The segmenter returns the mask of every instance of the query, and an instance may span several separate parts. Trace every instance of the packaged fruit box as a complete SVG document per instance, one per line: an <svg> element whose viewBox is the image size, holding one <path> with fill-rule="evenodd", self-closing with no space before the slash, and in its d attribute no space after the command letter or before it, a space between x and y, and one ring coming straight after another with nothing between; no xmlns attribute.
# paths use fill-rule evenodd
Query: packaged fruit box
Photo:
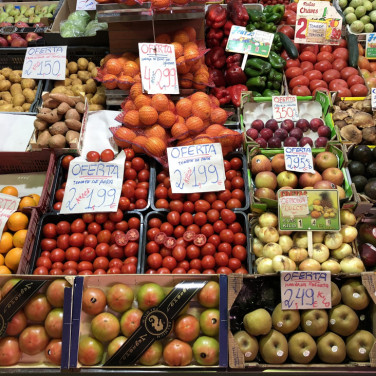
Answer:
<svg viewBox="0 0 376 376"><path fill-rule="evenodd" d="M197 367L226 367L228 362L227 339L227 276L185 276L155 275L151 278L145 275L125 275L99 276L76 277L75 282L70 362L70 368L95 367L123 368L130 367Z"/></svg>
<svg viewBox="0 0 376 376"><path fill-rule="evenodd" d="M123 273L134 274L138 272L142 252L141 241L144 227L142 214L138 212L123 212L119 209L114 213L76 214L63 215L51 213L43 215L35 232L35 241L31 258L27 262L28 274L44 275L48 274L57 275L119 274ZM85 230L89 234L84 236Z"/></svg>
<svg viewBox="0 0 376 376"><path fill-rule="evenodd" d="M15 275L13 276L1 276L0 280L1 292L0 308L2 312L2 321L0 347L0 367L29 368L44 368L59 367L68 368L71 325L71 315L73 296L73 290L70 283L66 279L50 276L42 277L32 276Z"/></svg>
<svg viewBox="0 0 376 376"><path fill-rule="evenodd" d="M254 276L230 275L228 282L229 340L229 367L234 368L256 367L265 368L310 368L331 369L339 367L354 367L375 365L374 344L376 331L374 325L375 300L374 277L373 272L343 276L331 276L331 309L282 310L281 302L280 275Z"/></svg>
<svg viewBox="0 0 376 376"><path fill-rule="evenodd" d="M158 273L187 274L246 273L251 270L251 263L249 251L249 233L247 216L242 212L234 212L228 209L216 210L212 209L206 213L200 212L193 214L186 212L179 214L176 210L168 213L158 212L150 212L145 218L146 226L143 235L143 246L145 250L142 255L141 273Z"/></svg>

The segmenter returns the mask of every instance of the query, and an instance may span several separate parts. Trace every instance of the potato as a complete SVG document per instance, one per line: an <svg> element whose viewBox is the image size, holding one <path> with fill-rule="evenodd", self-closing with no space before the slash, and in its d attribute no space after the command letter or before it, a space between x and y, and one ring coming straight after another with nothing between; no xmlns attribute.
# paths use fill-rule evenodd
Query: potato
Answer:
<svg viewBox="0 0 376 376"><path fill-rule="evenodd" d="M73 80L78 78L78 75L76 74L72 74L68 77L72 80L73 82Z"/></svg>
<svg viewBox="0 0 376 376"><path fill-rule="evenodd" d="M88 99L89 103L90 101L93 97L95 95L91 94L86 94L86 98Z"/></svg>
<svg viewBox="0 0 376 376"><path fill-rule="evenodd" d="M95 67L96 67L94 63L93 62L89 62L87 69L90 73Z"/></svg>
<svg viewBox="0 0 376 376"><path fill-rule="evenodd" d="M78 78L74 79L73 79L71 83L73 85L71 86L77 85L81 85L84 83Z"/></svg>
<svg viewBox="0 0 376 376"><path fill-rule="evenodd" d="M69 74L73 74L77 73L78 69L78 66L76 62L69 62L67 66L68 70L69 70Z"/></svg>
<svg viewBox="0 0 376 376"><path fill-rule="evenodd" d="M50 148L64 148L66 144L66 140L64 136L60 134L56 134L49 139L48 144Z"/></svg>
<svg viewBox="0 0 376 376"><path fill-rule="evenodd" d="M78 121L82 120L80 115L76 109L69 109L65 114L65 120L70 119L74 119Z"/></svg>
<svg viewBox="0 0 376 376"><path fill-rule="evenodd" d="M31 104L29 103L24 103L22 106L24 112L28 112L30 110Z"/></svg>
<svg viewBox="0 0 376 376"><path fill-rule="evenodd" d="M48 127L48 123L46 121L39 119L35 119L34 124L34 128L39 131L43 131L47 129Z"/></svg>
<svg viewBox="0 0 376 376"><path fill-rule="evenodd" d="M7 79L8 79L10 74L12 73L12 69L7 67L8 68L4 68L1 70L1 74Z"/></svg>
<svg viewBox="0 0 376 376"><path fill-rule="evenodd" d="M54 94L64 94L69 96L73 96L73 92L67 89L67 88L63 86L59 86L52 89L51 93Z"/></svg>
<svg viewBox="0 0 376 376"><path fill-rule="evenodd" d="M80 131L82 125L81 122L75 119L66 119L65 122L68 128L75 131Z"/></svg>
<svg viewBox="0 0 376 376"><path fill-rule="evenodd" d="M85 92L88 94L95 94L97 91L97 86L95 82L92 78L91 78L87 80L85 86Z"/></svg>
<svg viewBox="0 0 376 376"><path fill-rule="evenodd" d="M4 100L0 100L0 106L7 104L9 103Z"/></svg>
<svg viewBox="0 0 376 376"><path fill-rule="evenodd" d="M9 90L11 87L11 82L8 80L1 80L0 83L0 91L9 91Z"/></svg>
<svg viewBox="0 0 376 376"><path fill-rule="evenodd" d="M3 104L5 105L1 105L0 108L0 112L13 112L13 105L11 104Z"/></svg>
<svg viewBox="0 0 376 376"><path fill-rule="evenodd" d="M57 134L64 135L67 133L68 129L68 128L64 122L60 121L53 124L53 125L49 127L49 131L51 135L55 135Z"/></svg>
<svg viewBox="0 0 376 376"><path fill-rule="evenodd" d="M87 70L89 62L88 61L86 58L79 58L77 62L78 65L78 69L81 70Z"/></svg>
<svg viewBox="0 0 376 376"><path fill-rule="evenodd" d="M5 92L0 93L0 97L5 101L8 103L12 103L12 98L13 100L11 93L9 91L5 91Z"/></svg>
<svg viewBox="0 0 376 376"><path fill-rule="evenodd" d="M85 94L85 89L84 85L80 84L82 85L73 85L72 87L72 91L75 97L76 96L80 96L81 94Z"/></svg>
<svg viewBox="0 0 376 376"><path fill-rule="evenodd" d="M23 106L15 106L12 111L13 112L24 112L23 108L21 107Z"/></svg>
<svg viewBox="0 0 376 376"><path fill-rule="evenodd" d="M81 102L80 102L76 104L75 108L79 114L83 114L85 110L85 104Z"/></svg>
<svg viewBox="0 0 376 376"><path fill-rule="evenodd" d="M66 140L69 144L70 146L73 143L78 143L80 137L80 133L72 130L70 130L66 133L65 138L66 136Z"/></svg>
<svg viewBox="0 0 376 376"><path fill-rule="evenodd" d="M14 96L17 94L22 94L22 89L20 84L18 83L11 85L10 90L10 91L13 97Z"/></svg>
<svg viewBox="0 0 376 376"><path fill-rule="evenodd" d="M20 83L22 80L21 75L18 74L13 71L9 76L9 80L13 83Z"/></svg>
<svg viewBox="0 0 376 376"><path fill-rule="evenodd" d="M91 77L90 73L86 71L79 71L78 73L78 77L83 83L87 83L85 82L91 78Z"/></svg>
<svg viewBox="0 0 376 376"><path fill-rule="evenodd" d="M39 133L39 134L36 142L38 147L43 148L45 148L49 146L49 141L51 137L51 136L48 130L45 130Z"/></svg>
<svg viewBox="0 0 376 376"><path fill-rule="evenodd" d="M33 103L34 99L35 99L35 95L32 89L26 88L25 88L22 93L23 93L23 94L25 98L27 103Z"/></svg>
<svg viewBox="0 0 376 376"><path fill-rule="evenodd" d="M70 78L66 78L64 82L63 80L64 85L67 87L72 85L72 80Z"/></svg>
<svg viewBox="0 0 376 376"><path fill-rule="evenodd" d="M5 78L3 74L0 74L0 80L5 80Z"/></svg>
<svg viewBox="0 0 376 376"><path fill-rule="evenodd" d="M22 76L22 70L13 70L14 73L20 76Z"/></svg>
<svg viewBox="0 0 376 376"><path fill-rule="evenodd" d="M35 80L31 79L22 79L21 82L21 88L24 89L26 88L33 89L36 87L36 83Z"/></svg>
<svg viewBox="0 0 376 376"><path fill-rule="evenodd" d="M65 77L69 77L69 70L67 67L65 70Z"/></svg>
<svg viewBox="0 0 376 376"><path fill-rule="evenodd" d="M67 86L65 84L65 81L55 81L54 86L54 88L63 86L63 87Z"/></svg>
<svg viewBox="0 0 376 376"><path fill-rule="evenodd" d="M60 103L57 109L57 113L61 115L65 114L65 113L71 109L71 106L68 104L64 102L63 102L61 103Z"/></svg>
<svg viewBox="0 0 376 376"><path fill-rule="evenodd" d="M91 100L91 104L96 104L105 105L106 101L106 98L104 94L102 94L96 93Z"/></svg>
<svg viewBox="0 0 376 376"><path fill-rule="evenodd" d="M22 94L15 94L17 95L13 96L13 105L16 106L22 106L25 102L26 99L25 98Z"/></svg>
<svg viewBox="0 0 376 376"><path fill-rule="evenodd" d="M94 104L90 104L89 107L89 111L97 111L104 110L104 107L102 105Z"/></svg>

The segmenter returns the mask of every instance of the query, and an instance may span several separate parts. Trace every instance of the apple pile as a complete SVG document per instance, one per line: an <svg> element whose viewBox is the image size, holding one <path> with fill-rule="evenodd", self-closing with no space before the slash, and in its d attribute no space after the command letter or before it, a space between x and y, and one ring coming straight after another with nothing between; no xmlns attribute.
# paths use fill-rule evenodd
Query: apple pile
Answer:
<svg viewBox="0 0 376 376"><path fill-rule="evenodd" d="M276 200L276 190L283 188L296 189L338 189L340 201L346 197L345 190L341 187L344 180L344 174L338 167L338 160L336 155L328 151L318 153L313 160L315 169L315 173L298 173L286 171L284 153L277 154L270 160L265 155L259 154L255 156L251 159L251 171L254 177L255 197Z"/></svg>
<svg viewBox="0 0 376 376"><path fill-rule="evenodd" d="M0 366L12 366L18 364L26 356L28 363L49 363L49 365L60 365L61 361L62 345L63 320L64 288L69 286L68 282L63 279L56 279L51 282L43 293L38 293L28 300L21 310L16 313L8 324L5 337L0 339ZM11 278L1 288L1 296L4 297L21 279Z"/></svg>
<svg viewBox="0 0 376 376"><path fill-rule="evenodd" d="M308 252L308 238L306 232L278 231L278 218L274 213L268 212L262 214L258 219L258 223L254 228L254 234L252 250L253 254L257 257L255 263L258 273L262 274L271 273L287 270L316 271L324 270L336 274L341 272L348 273L359 273L365 271L364 265L361 259L353 255L353 248L351 244L357 237L358 232L355 226L356 220L355 215L348 210L341 210L341 231L335 232L313 231L313 250L310 256Z"/></svg>
<svg viewBox="0 0 376 376"><path fill-rule="evenodd" d="M270 119L265 123L261 120L255 120L251 123L251 127L246 132L247 136L249 137L259 144L261 148L274 148L289 147L304 146L308 144L312 147L315 143L315 147L325 147L330 138L331 132L330 128L324 124L323 120L318 118L314 118L310 121L304 119L300 119L294 123L292 120L288 119L281 122L280 127L275 119ZM316 131L319 137L317 137L311 133ZM316 137L315 142L313 142L312 138Z"/></svg>
<svg viewBox="0 0 376 376"><path fill-rule="evenodd" d="M351 361L362 362L368 362L370 352L373 346L375 339L372 333L358 328L363 312L368 306L370 302L370 298L365 288L358 279L347 279L340 287L331 281L332 299L332 307L329 311L324 309L298 310L282 310L281 302L272 310L272 314L264 308L260 308L247 313L243 318L243 325L245 329L234 334L234 338L247 362L253 361L259 354L264 362L271 364L282 364L288 360L300 364L307 364L318 358L322 363L335 364L343 363L346 358Z"/></svg>
<svg viewBox="0 0 376 376"><path fill-rule="evenodd" d="M38 41L38 40L43 38L43 37L34 32L30 32L26 34L27 35L23 34L13 33L4 37L0 36L0 47L24 47L22 48L28 47L29 43ZM26 23L22 23L27 26L21 26L24 27L29 27Z"/></svg>
<svg viewBox="0 0 376 376"><path fill-rule="evenodd" d="M104 291L99 288L92 287L84 289L82 300L82 307L81 326L78 353L78 361L84 366L93 366L101 363L106 352L106 359L111 358L140 325L142 315L147 310L158 305L162 302L170 288L164 288L155 283L146 283L134 289L124 283L116 283ZM217 365L219 360L219 346L218 337L220 324L219 301L219 283L210 280L199 292L197 298L199 305L191 310L188 304L174 322L173 330L165 339L154 342L142 355L136 363L143 366L153 366L159 364L170 366L186 366L192 364L203 366L210 366ZM86 327L90 321L90 332Z"/></svg>

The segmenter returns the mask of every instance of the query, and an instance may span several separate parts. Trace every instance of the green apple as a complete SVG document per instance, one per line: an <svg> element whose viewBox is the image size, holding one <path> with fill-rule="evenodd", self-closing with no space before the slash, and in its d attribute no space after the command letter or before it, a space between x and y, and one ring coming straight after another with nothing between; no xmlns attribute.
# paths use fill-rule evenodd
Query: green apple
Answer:
<svg viewBox="0 0 376 376"><path fill-rule="evenodd" d="M258 353L259 346L256 337L250 335L245 331L240 331L236 333L235 332L234 338L240 350L244 355L244 358L246 362L250 362L254 360Z"/></svg>
<svg viewBox="0 0 376 376"><path fill-rule="evenodd" d="M282 310L282 305L280 302L275 308L272 314L272 321L274 329L275 329L284 334L287 334L293 332L299 326L300 322L300 315L298 310Z"/></svg>
<svg viewBox="0 0 376 376"><path fill-rule="evenodd" d="M317 347L318 355L321 361L325 363L329 363L336 364L343 362L346 356L346 346L342 338L336 334L331 332L328 332L318 338L317 343Z"/></svg>
<svg viewBox="0 0 376 376"><path fill-rule="evenodd" d="M328 316L325 310L316 309L312 310L308 310L304 311L301 315L301 326L304 331L314 337L320 336L326 332L328 325Z"/></svg>
<svg viewBox="0 0 376 376"><path fill-rule="evenodd" d="M357 18L355 14L356 13L349 13L345 16L346 22L346 23L351 24L357 20Z"/></svg>
<svg viewBox="0 0 376 376"><path fill-rule="evenodd" d="M343 13L345 16L350 13L354 13L355 11L356 10L352 7L347 7L344 11Z"/></svg>
<svg viewBox="0 0 376 376"><path fill-rule="evenodd" d="M261 308L248 313L244 316L243 321L244 326L246 331L251 335L256 336L261 335L265 335L271 331L272 325L272 320L269 312L262 308Z"/></svg>
<svg viewBox="0 0 376 376"><path fill-rule="evenodd" d="M371 22L375 23L376 21L376 11L374 10L372 10L369 14L371 21ZM376 0L375 3L376 5Z"/></svg>
<svg viewBox="0 0 376 376"><path fill-rule="evenodd" d="M364 29L365 33L370 33L374 31L374 25L370 23L366 23L368 24L365 24Z"/></svg>
<svg viewBox="0 0 376 376"><path fill-rule="evenodd" d="M372 2L368 0L366 0L363 5L366 9L367 12L372 11L373 5L372 7Z"/></svg>
<svg viewBox="0 0 376 376"><path fill-rule="evenodd" d="M339 4L342 10L343 9L347 6L347 0L339 0Z"/></svg>
<svg viewBox="0 0 376 376"><path fill-rule="evenodd" d="M329 312L329 328L334 332L342 336L348 336L355 332L357 328L359 323L359 319L357 315L354 310L344 304L340 304L333 308Z"/></svg>
<svg viewBox="0 0 376 376"><path fill-rule="evenodd" d="M331 282L331 297L332 307L336 306L337 305L341 302L341 293L337 285L333 282Z"/></svg>
<svg viewBox="0 0 376 376"><path fill-rule="evenodd" d="M355 20L357 21L352 22L350 28L351 32L357 33L361 33L364 29L364 24L359 20ZM347 19L346 17L346 21L347 23Z"/></svg>
<svg viewBox="0 0 376 376"><path fill-rule="evenodd" d="M369 361L369 354L372 348L375 341L375 337L369 331L363 330L357 330L350 336L346 340L346 349L348 357L353 361L365 362Z"/></svg>
<svg viewBox="0 0 376 376"><path fill-rule="evenodd" d="M260 353L264 361L269 364L281 364L285 362L287 358L288 354L288 344L286 339L284 335L276 330L272 329L267 335L261 337L259 343L259 347Z"/></svg>
<svg viewBox="0 0 376 376"><path fill-rule="evenodd" d="M356 8L360 6L362 6L363 2L363 0L352 0L349 5L351 7Z"/></svg>
<svg viewBox="0 0 376 376"><path fill-rule="evenodd" d="M288 342L288 349L290 358L296 363L302 364L306 364L310 363L315 356L317 352L317 347L315 342L313 338L307 333L303 332L299 332L291 336Z"/></svg>
<svg viewBox="0 0 376 376"><path fill-rule="evenodd" d="M362 310L366 308L369 304L370 300L368 293L366 289L359 280L353 279L349 279L342 285L341 289L342 299L344 304L355 310Z"/></svg>

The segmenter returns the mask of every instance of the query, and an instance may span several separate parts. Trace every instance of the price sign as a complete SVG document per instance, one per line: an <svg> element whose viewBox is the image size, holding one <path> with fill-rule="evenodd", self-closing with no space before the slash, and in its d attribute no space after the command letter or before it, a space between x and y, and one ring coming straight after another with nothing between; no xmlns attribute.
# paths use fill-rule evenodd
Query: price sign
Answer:
<svg viewBox="0 0 376 376"><path fill-rule="evenodd" d="M338 189L314 190L278 190L278 206L279 230L284 231L340 231L339 203Z"/></svg>
<svg viewBox="0 0 376 376"><path fill-rule="evenodd" d="M281 296L282 310L313 309L327 309L331 308L331 276L329 271L282 271L280 275L281 289ZM313 325L309 320L304 323L308 326Z"/></svg>
<svg viewBox="0 0 376 376"><path fill-rule="evenodd" d="M272 96L272 115L275 120L279 122L288 119L295 121L299 120L297 100L297 96L291 95L285 96Z"/></svg>
<svg viewBox="0 0 376 376"><path fill-rule="evenodd" d="M95 0L77 0L76 5L76 10L87 10L85 11L92 10L96 10L96 6L97 4Z"/></svg>
<svg viewBox="0 0 376 376"><path fill-rule="evenodd" d="M217 143L212 144L192 145L187 146L167 148L168 162L172 193L186 193L203 192L220 191L225 189L224 183L225 177L224 165L221 144Z"/></svg>
<svg viewBox="0 0 376 376"><path fill-rule="evenodd" d="M231 52L253 55L265 57L269 56L270 51L274 37L274 34L258 30L251 32L247 31L245 27L237 26L232 26L226 47L226 51Z"/></svg>
<svg viewBox="0 0 376 376"><path fill-rule="evenodd" d="M67 46L52 46L50 47L31 47L27 49L23 66L22 77L23 78L44 79L65 80L66 58Z"/></svg>
<svg viewBox="0 0 376 376"><path fill-rule="evenodd" d="M1 193L0 194L0 238L2 234L4 227L7 222L10 215L17 211L18 206L20 201L20 198L5 194Z"/></svg>
<svg viewBox="0 0 376 376"><path fill-rule="evenodd" d="M342 22L342 18L333 5L332 5L327 1L298 1L297 14L294 43L318 44L338 45L341 37Z"/></svg>
<svg viewBox="0 0 376 376"><path fill-rule="evenodd" d="M303 147L284 147L284 152L285 166L287 171L301 172L305 172L314 173L312 154L311 148L308 144Z"/></svg>
<svg viewBox="0 0 376 376"><path fill-rule="evenodd" d="M368 33L370 34L366 34L366 42L365 57L369 59L376 59L376 33Z"/></svg>
<svg viewBox="0 0 376 376"><path fill-rule="evenodd" d="M179 91L174 46L169 44L147 43L139 43L139 52L141 75L143 90L150 94L164 93L165 94L179 94Z"/></svg>
<svg viewBox="0 0 376 376"><path fill-rule="evenodd" d="M372 88L371 95L371 102L372 110L375 111L376 109L376 88Z"/></svg>
<svg viewBox="0 0 376 376"><path fill-rule="evenodd" d="M114 161L108 162L87 162L83 157L79 157L72 160L69 166L68 177L61 209L60 214L96 212L116 212L118 207L123 181L125 157L123 150Z"/></svg>

